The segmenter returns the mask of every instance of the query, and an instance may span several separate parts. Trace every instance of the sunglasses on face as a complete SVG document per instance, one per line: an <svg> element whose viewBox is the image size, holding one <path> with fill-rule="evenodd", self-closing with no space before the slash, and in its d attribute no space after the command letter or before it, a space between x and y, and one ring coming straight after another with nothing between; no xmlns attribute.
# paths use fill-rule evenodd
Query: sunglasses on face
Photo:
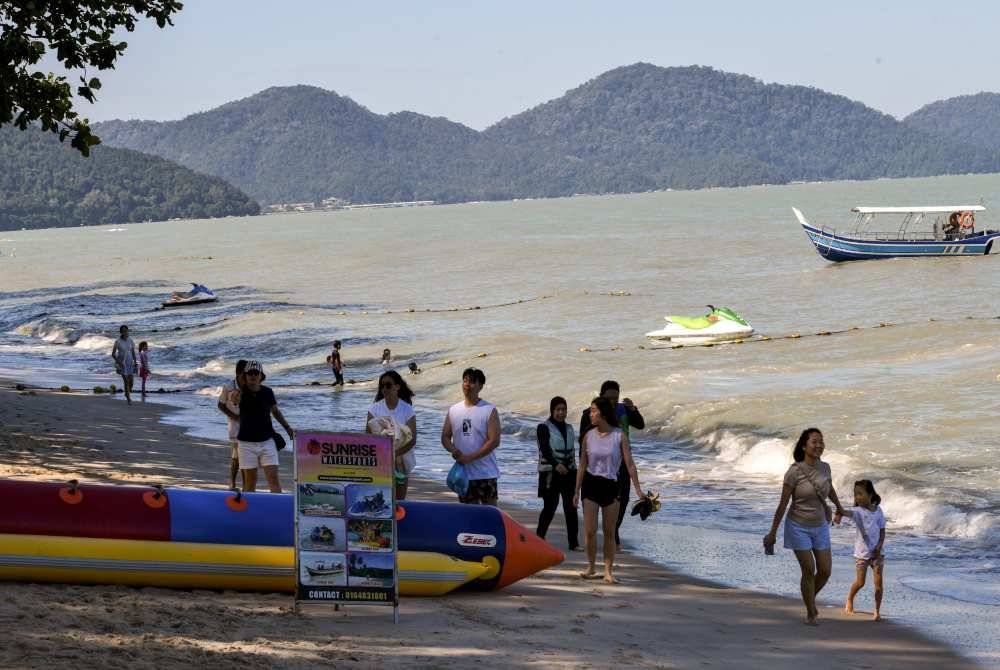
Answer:
<svg viewBox="0 0 1000 670"><path fill-rule="evenodd" d="M260 376L261 373L258 371L249 371L244 373L247 376Z"/></svg>
<svg viewBox="0 0 1000 670"><path fill-rule="evenodd" d="M394 383L390 381L387 381L380 384L380 388L385 389L390 389L394 387L395 387L395 383Z"/></svg>

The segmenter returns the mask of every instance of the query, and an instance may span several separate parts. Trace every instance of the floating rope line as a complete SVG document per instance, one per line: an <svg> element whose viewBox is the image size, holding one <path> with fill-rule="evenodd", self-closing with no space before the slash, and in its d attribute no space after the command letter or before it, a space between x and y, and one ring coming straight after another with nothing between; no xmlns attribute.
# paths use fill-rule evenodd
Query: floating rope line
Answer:
<svg viewBox="0 0 1000 670"><path fill-rule="evenodd" d="M779 335L754 335L750 337L719 342L691 343L672 342L667 339L658 344L640 344L636 348L642 350L650 350L677 349L697 347L711 347L757 343L770 341L793 340L815 337L824 337L868 330L874 330L893 327L918 325L924 323L943 323L953 321L983 321L1000 320L1000 316L989 316L983 317L967 316L954 319L943 319L931 317L926 321L883 322L870 326L856 326L835 330L826 330L809 333L796 332ZM579 352L584 353L621 351L625 349L620 345L604 348L592 348L584 346L579 348Z"/></svg>
<svg viewBox="0 0 1000 670"><path fill-rule="evenodd" d="M421 309L410 307L403 309L361 310L340 310L334 313L338 316L345 316L360 315L364 316L373 315L414 314L439 313L477 311L509 307L552 298L554 294L513 300L508 302L483 305L450 307L446 308L425 308Z"/></svg>
<svg viewBox="0 0 1000 670"><path fill-rule="evenodd" d="M730 341L693 344L671 343L667 341L659 345L638 344L635 350L655 351L659 350L748 344L773 341L806 339L812 337L825 337L863 331L927 323L943 323L959 321L1000 321L1000 315L994 316L970 316L948 319L931 317L924 321L884 322L869 326L853 326L836 330L826 330L809 333L796 332L780 335L760 335ZM88 388L73 388L67 385L52 387L16 383L12 387L23 395L35 395L36 390L69 393L116 394L124 392L113 385ZM414 372L418 373L461 363L470 363L490 356L488 352L480 352L468 359L446 359L426 364ZM159 395L203 392L210 384L202 386L147 390L147 395ZM313 388L335 385L317 381L295 384L269 384L269 387L278 389ZM577 350L582 353L614 352L627 350L622 344L604 348L591 348L583 345ZM368 378L346 380L346 384L352 386L363 386L378 380L379 376ZM494 306L505 306L549 298L554 295L548 295Z"/></svg>

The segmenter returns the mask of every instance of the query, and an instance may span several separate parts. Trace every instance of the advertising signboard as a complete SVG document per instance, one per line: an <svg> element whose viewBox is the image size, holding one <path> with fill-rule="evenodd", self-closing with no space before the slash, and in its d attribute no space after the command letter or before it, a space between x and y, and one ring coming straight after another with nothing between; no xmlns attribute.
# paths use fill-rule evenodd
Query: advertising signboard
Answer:
<svg viewBox="0 0 1000 670"><path fill-rule="evenodd" d="M380 604L398 606L397 538L396 533L392 441L389 437L364 434L303 431L295 435L295 530L297 602L318 602Z"/></svg>

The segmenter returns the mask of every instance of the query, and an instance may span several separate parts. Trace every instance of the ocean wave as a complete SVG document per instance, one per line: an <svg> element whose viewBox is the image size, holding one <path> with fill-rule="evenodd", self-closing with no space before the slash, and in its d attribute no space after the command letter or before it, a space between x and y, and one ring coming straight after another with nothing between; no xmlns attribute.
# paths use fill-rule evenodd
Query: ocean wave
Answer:
<svg viewBox="0 0 1000 670"><path fill-rule="evenodd" d="M15 327L13 332L22 336L40 339L51 344L61 344L70 345L75 343L80 339L81 335L77 330L63 324L45 319L46 320L28 322Z"/></svg>
<svg viewBox="0 0 1000 670"><path fill-rule="evenodd" d="M946 537L992 546L1000 542L1000 524L992 512L973 509L964 509L949 501L954 498L942 487L931 487L905 473L885 473L881 476L872 476L873 466L857 456L841 451L827 453L823 459L830 464L834 477L834 484L844 505L849 506L853 499L853 482L860 478L871 478L883 501L882 506L891 527L930 537ZM790 465L794 442L792 438L761 436L731 428L720 428L687 439L699 450L709 453L713 461L710 470L711 476L724 480L734 480L748 476L778 483Z"/></svg>
<svg viewBox="0 0 1000 670"><path fill-rule="evenodd" d="M188 379L197 376L217 376L230 373L232 370L233 363L224 358L218 357L210 360L206 363L192 370L183 371L175 373L177 377Z"/></svg>
<svg viewBox="0 0 1000 670"><path fill-rule="evenodd" d="M79 336L73 344L74 348L89 351L107 350L110 353L115 341L113 338L102 335L92 334L84 334Z"/></svg>

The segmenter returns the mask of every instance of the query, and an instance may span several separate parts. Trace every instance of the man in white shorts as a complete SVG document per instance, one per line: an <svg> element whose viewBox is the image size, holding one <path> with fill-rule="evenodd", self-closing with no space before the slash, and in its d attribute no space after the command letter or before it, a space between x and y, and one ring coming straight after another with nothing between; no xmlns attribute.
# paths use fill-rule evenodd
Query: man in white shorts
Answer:
<svg viewBox="0 0 1000 670"><path fill-rule="evenodd" d="M256 490L258 466L263 468L270 492L281 493L278 471L278 454L273 438L275 434L271 421L272 415L283 426L290 440L294 440L294 432L279 410L272 389L261 384L265 377L260 363L250 360L247 365L244 373L246 385L233 394L235 403L239 406L240 423L238 435L238 454L245 490L251 492Z"/></svg>
<svg viewBox="0 0 1000 670"><path fill-rule="evenodd" d="M217 406L220 411L228 417L228 436L231 453L229 473L229 489L236 489L236 476L240 469L238 455L239 405L233 403L234 392L245 384L244 372L247 364L246 360L241 359L236 363L235 379L224 384L218 400Z"/></svg>

